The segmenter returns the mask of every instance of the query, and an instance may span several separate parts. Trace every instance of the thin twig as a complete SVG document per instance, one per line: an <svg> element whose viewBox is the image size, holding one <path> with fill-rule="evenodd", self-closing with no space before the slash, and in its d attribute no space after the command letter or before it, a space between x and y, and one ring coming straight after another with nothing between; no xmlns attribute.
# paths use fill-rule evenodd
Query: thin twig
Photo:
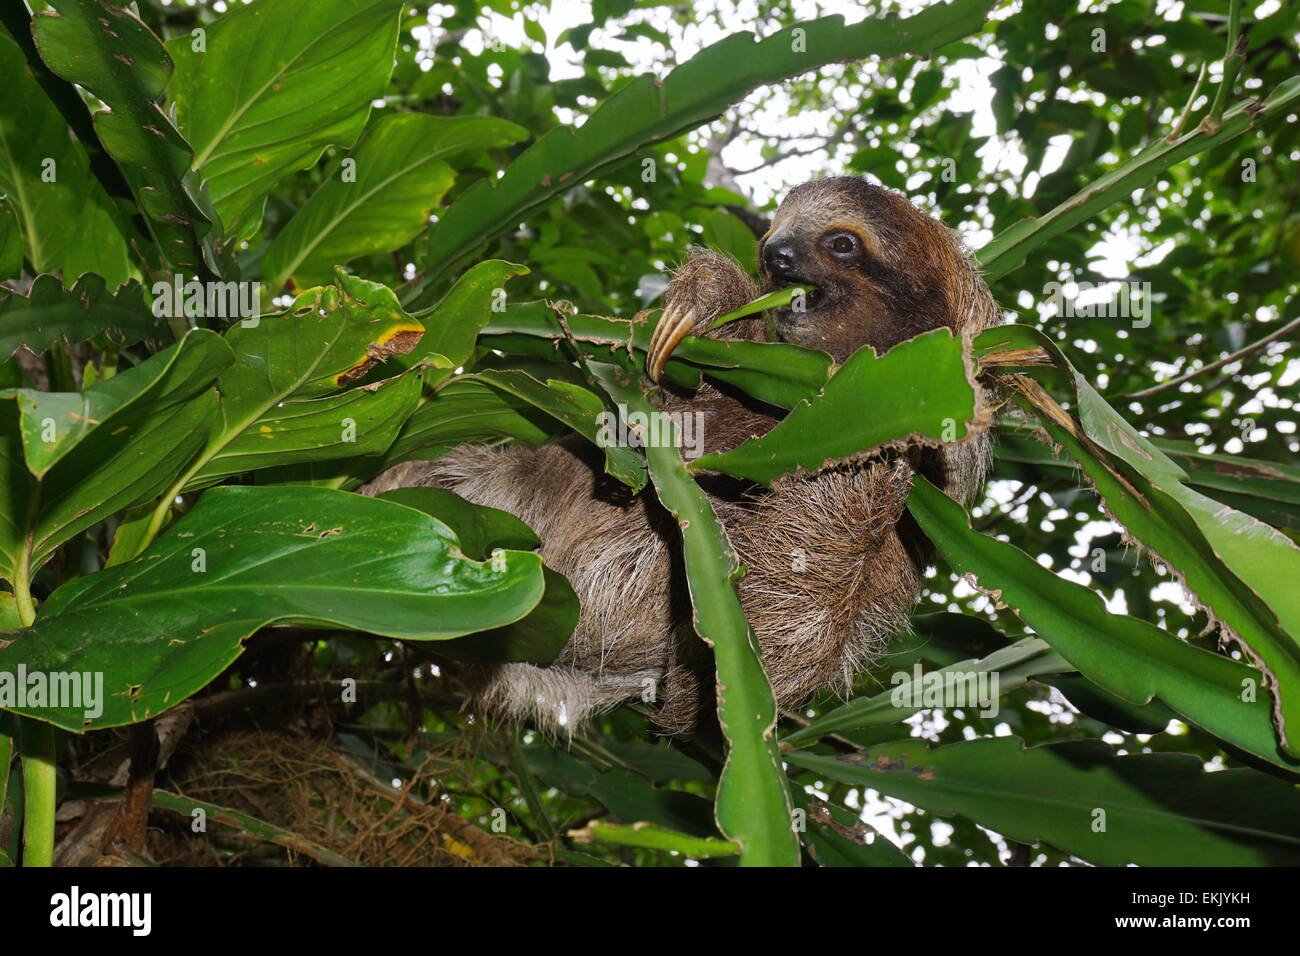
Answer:
<svg viewBox="0 0 1300 956"><path fill-rule="evenodd" d="M1199 72L1192 91L1178 119L1173 128L1165 138L1167 142L1174 143L1182 134L1183 129L1193 109L1194 104L1199 96L1204 81L1208 73L1208 63L1202 62Z"/></svg>
<svg viewBox="0 0 1300 956"><path fill-rule="evenodd" d="M1206 373L1212 372L1230 363L1248 358L1260 351L1270 343L1284 337L1300 328L1300 316L1285 324L1282 328L1223 358L1173 379L1158 384L1146 389L1122 396L1133 400L1147 398L1182 384Z"/></svg>

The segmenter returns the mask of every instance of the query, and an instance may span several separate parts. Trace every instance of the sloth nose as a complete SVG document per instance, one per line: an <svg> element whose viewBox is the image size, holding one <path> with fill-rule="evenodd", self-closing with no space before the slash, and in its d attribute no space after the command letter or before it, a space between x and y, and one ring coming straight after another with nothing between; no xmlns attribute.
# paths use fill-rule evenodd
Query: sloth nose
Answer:
<svg viewBox="0 0 1300 956"><path fill-rule="evenodd" d="M774 279L790 279L794 278L796 263L796 252L791 242L787 240L771 239L763 245L763 263L766 270Z"/></svg>

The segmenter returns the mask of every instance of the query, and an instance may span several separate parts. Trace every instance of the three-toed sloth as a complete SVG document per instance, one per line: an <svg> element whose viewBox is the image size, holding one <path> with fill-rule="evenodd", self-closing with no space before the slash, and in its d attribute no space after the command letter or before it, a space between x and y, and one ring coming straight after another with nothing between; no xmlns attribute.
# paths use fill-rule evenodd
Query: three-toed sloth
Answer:
<svg viewBox="0 0 1300 956"><path fill-rule="evenodd" d="M389 469L362 490L369 495L404 486L436 486L519 516L539 534L544 563L567 576L582 602L578 628L551 664L507 663L475 667L473 709L489 715L531 721L548 732L568 732L599 711L656 690L655 722L665 733L690 733L711 719L715 707L712 653L693 630L678 528L649 489L636 495L604 476L601 452L576 436L537 447L464 445L434 461L409 462ZM904 630L918 593L930 548L903 507L917 470L958 500L967 500L981 488L990 461L987 431L975 430L965 441L867 453L805 473L781 477L768 489L718 475L700 480L746 569L737 586L780 706L795 706L822 689L847 691L856 673L879 657L892 636ZM779 308L771 318L782 341L829 353L838 364L865 344L881 353L921 333L944 326L965 337L999 321L996 305L955 233L893 192L850 176L809 182L791 189L759 244L759 261L766 291L803 283L815 287L799 309ZM649 363L653 373L683 333L701 333L711 320L755 299L760 291L734 260L716 252L697 248L672 277ZM733 390L707 383L690 393L664 386L655 400L663 411L700 415L705 452L726 450L771 428L783 413ZM767 324L757 317L731 323L710 334L730 339L767 340Z"/></svg>

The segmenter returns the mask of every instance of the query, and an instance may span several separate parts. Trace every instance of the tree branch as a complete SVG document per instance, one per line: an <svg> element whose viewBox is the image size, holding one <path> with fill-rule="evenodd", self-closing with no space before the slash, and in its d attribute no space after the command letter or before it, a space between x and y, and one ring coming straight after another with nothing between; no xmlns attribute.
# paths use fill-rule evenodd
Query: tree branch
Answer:
<svg viewBox="0 0 1300 956"><path fill-rule="evenodd" d="M1249 358L1272 342L1284 337L1300 328L1300 317L1296 317L1281 328L1253 343L1221 359L1175 378L1140 391L1128 394L1121 397L1133 400L1147 398L1182 384L1204 374L1212 372L1233 362Z"/></svg>

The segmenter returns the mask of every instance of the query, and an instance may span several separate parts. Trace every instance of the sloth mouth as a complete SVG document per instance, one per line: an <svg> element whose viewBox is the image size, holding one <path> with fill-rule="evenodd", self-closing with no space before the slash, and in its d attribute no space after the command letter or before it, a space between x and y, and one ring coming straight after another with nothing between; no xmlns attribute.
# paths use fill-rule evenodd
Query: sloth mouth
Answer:
<svg viewBox="0 0 1300 956"><path fill-rule="evenodd" d="M821 308L831 303L832 297L826 289L801 277L794 276L782 285L787 288L793 286L802 287L807 290L803 298L802 309L795 309L793 304L781 307L775 310L778 318L789 322L796 323L804 316Z"/></svg>

